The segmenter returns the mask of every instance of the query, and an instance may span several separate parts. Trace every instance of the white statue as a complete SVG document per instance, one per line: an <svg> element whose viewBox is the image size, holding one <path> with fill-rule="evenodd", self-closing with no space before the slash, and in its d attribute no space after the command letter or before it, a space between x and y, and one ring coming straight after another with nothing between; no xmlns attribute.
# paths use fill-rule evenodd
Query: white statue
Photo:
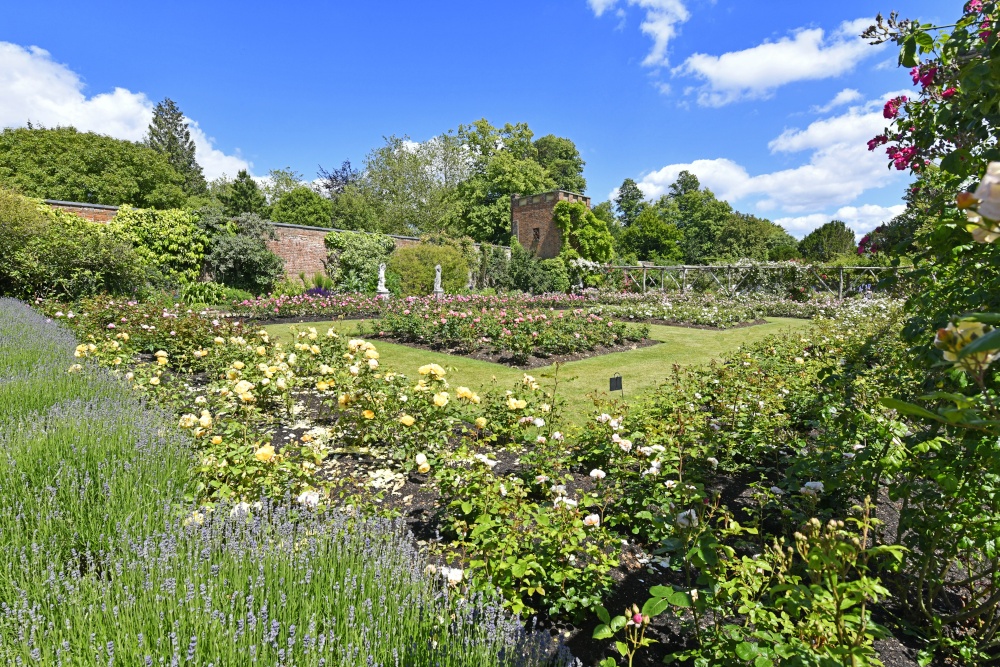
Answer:
<svg viewBox="0 0 1000 667"><path fill-rule="evenodd" d="M380 263L378 270L378 282L377 291L382 292L386 291L385 278L386 263Z"/></svg>
<svg viewBox="0 0 1000 667"><path fill-rule="evenodd" d="M442 277L442 272L441 265L439 264L435 266L435 274L434 291L439 292L443 291L441 283Z"/></svg>

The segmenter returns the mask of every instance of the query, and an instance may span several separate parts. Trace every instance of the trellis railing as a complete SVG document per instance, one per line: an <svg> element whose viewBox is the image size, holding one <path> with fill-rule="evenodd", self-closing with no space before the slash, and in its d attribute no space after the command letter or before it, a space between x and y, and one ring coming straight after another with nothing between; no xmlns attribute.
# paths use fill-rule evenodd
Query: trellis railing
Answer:
<svg viewBox="0 0 1000 667"><path fill-rule="evenodd" d="M605 266L605 274L622 273L625 286L645 293L651 291L720 291L728 295L742 292L791 289L797 287L827 292L841 298L852 292L877 290L887 277L896 275L897 267L845 266L797 266L760 264L756 265L689 265L667 266Z"/></svg>

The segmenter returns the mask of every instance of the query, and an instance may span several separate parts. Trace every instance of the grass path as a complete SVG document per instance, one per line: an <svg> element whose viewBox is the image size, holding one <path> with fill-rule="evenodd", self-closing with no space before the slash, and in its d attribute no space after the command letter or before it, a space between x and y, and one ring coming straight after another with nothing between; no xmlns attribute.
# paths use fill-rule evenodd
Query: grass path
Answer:
<svg viewBox="0 0 1000 667"><path fill-rule="evenodd" d="M751 327L722 330L708 330L656 325L650 326L650 338L660 341L659 345L562 364L559 370L560 393L566 401L566 414L573 422L588 414L592 404L587 394L607 392L609 378L616 372L622 375L626 398L633 398L659 386L674 365L706 364L734 350L741 345L755 342L773 334L800 332L809 326L810 321L791 318L769 318L768 323ZM526 371L475 359L418 349L376 340L382 364L413 376L417 367L429 363L438 363L448 371L448 378L452 386L465 385L479 392L487 389L495 379L504 388L520 380ZM315 326L321 333L331 326L343 335L356 335L361 323L357 321L303 323L300 327ZM288 325L278 324L265 327L273 337L287 342L292 340ZM527 371L541 381L553 375L554 367L548 366Z"/></svg>

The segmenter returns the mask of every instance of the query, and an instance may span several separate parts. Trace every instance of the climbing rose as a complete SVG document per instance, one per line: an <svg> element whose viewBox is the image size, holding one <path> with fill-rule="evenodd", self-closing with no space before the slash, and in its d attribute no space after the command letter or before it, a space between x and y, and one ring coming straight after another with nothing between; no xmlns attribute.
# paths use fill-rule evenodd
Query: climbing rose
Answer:
<svg viewBox="0 0 1000 667"><path fill-rule="evenodd" d="M899 108L909 99L905 96L900 96L887 101L883 110L883 116L887 119L895 118L898 114Z"/></svg>
<svg viewBox="0 0 1000 667"><path fill-rule="evenodd" d="M941 92L941 97L944 99L949 99L955 95L957 91L955 87L950 87Z"/></svg>
<svg viewBox="0 0 1000 667"><path fill-rule="evenodd" d="M875 148L888 142L888 138L884 135L878 135L867 142L869 152L870 151L874 151Z"/></svg>

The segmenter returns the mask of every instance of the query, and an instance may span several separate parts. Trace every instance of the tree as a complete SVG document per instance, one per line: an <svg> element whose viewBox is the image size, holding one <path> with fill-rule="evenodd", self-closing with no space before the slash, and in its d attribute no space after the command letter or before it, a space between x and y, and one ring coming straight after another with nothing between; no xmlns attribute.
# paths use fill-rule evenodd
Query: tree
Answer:
<svg viewBox="0 0 1000 667"><path fill-rule="evenodd" d="M605 222L601 220L582 203L571 203L560 200L553 209L553 220L559 229L563 240L563 247L560 254L572 258L574 254L584 259L603 263L610 261L613 255L613 238Z"/></svg>
<svg viewBox="0 0 1000 667"><path fill-rule="evenodd" d="M170 98L166 98L154 108L152 121L148 127L145 143L154 150L164 155L169 163L184 178L183 189L189 195L203 195L207 193L207 185L202 170L196 160L196 147L190 135L189 126L177 105Z"/></svg>
<svg viewBox="0 0 1000 667"><path fill-rule="evenodd" d="M222 197L223 208L226 214L234 217L244 213L249 213L261 216L265 215L267 204L266 199L255 180L250 176L247 170L243 169L239 171L236 178Z"/></svg>
<svg viewBox="0 0 1000 667"><path fill-rule="evenodd" d="M771 259L772 251L779 247L796 247L797 241L780 226L768 220L751 215L735 212L721 229L716 249L716 256L731 261L746 259L765 261ZM775 255L787 255L789 251L778 251Z"/></svg>
<svg viewBox="0 0 1000 667"><path fill-rule="evenodd" d="M333 217L335 226L345 229L402 234L417 234L449 230L457 217L456 189L458 182L464 175L457 152L460 146L444 134L421 144L410 141L408 137L386 137L384 145L366 155L363 173L356 179L342 188L334 201Z"/></svg>
<svg viewBox="0 0 1000 667"><path fill-rule="evenodd" d="M265 196L269 206L273 206L281 197L295 189L304 185L303 180L303 175L287 166L285 169L273 169L269 171L268 176L261 189Z"/></svg>
<svg viewBox="0 0 1000 667"><path fill-rule="evenodd" d="M360 177L361 172L353 168L349 159L343 162L339 168L329 171L320 166L317 175L320 180L319 187L329 199L334 200L342 194L347 187L357 182Z"/></svg>
<svg viewBox="0 0 1000 667"><path fill-rule="evenodd" d="M274 221L300 225L320 227L330 227L332 223L334 204L308 187L299 186L280 196L271 208L270 218Z"/></svg>
<svg viewBox="0 0 1000 667"><path fill-rule="evenodd" d="M645 204L643 193L633 179L627 177L620 186L618 195L614 199L615 207L621 227L626 228L635 220Z"/></svg>
<svg viewBox="0 0 1000 667"><path fill-rule="evenodd" d="M129 204L142 208L173 208L183 206L187 199L182 188L183 178L169 163L165 156L144 145L93 133L81 133L70 126L50 129L40 128L5 129L0 135L0 183L27 196L111 205Z"/></svg>
<svg viewBox="0 0 1000 667"><path fill-rule="evenodd" d="M677 208L677 226L684 234L684 261L691 264L701 264L714 259L719 255L718 241L723 229L733 216L733 209L727 202L717 199L710 189L702 189L696 175L683 170L657 205L662 207L669 201Z"/></svg>
<svg viewBox="0 0 1000 667"><path fill-rule="evenodd" d="M502 128L496 128L483 118L469 125L458 127L458 139L471 164L469 177L458 186L457 193L460 207L456 227L463 233L481 242L507 244L510 234L510 195L515 194L534 194L555 188L556 184L542 165L537 162L538 150L532 140L534 135L525 123L507 124Z"/></svg>
<svg viewBox="0 0 1000 667"><path fill-rule="evenodd" d="M683 259L681 244L683 240L683 234L664 212L658 207L645 207L631 224L621 232L618 238L619 253L625 255L634 255L638 260L654 262L663 265L679 264Z"/></svg>
<svg viewBox="0 0 1000 667"><path fill-rule="evenodd" d="M583 194L586 188L586 181L582 174L585 163L582 159L575 144L569 139L549 134L538 139L534 143L537 153L537 161L548 173L555 183L557 188Z"/></svg>
<svg viewBox="0 0 1000 667"><path fill-rule="evenodd" d="M843 221L833 220L812 231L799 242L799 250L803 257L810 260L824 262L830 261L839 256L852 255L856 252L855 234Z"/></svg>

